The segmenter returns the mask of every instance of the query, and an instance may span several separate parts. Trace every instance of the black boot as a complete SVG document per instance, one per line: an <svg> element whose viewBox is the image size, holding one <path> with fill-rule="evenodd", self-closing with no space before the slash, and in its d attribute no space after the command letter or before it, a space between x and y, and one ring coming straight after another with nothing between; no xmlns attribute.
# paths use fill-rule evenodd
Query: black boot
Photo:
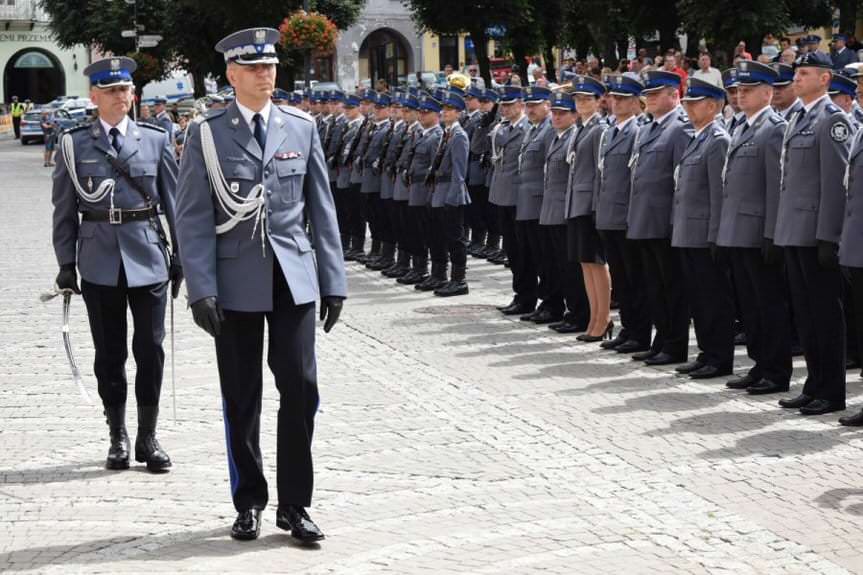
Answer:
<svg viewBox="0 0 863 575"><path fill-rule="evenodd" d="M449 297L469 294L469 289L466 280L466 266L462 265L458 266L453 265L452 276L450 281L445 285L435 290L434 295L442 297Z"/></svg>
<svg viewBox="0 0 863 575"><path fill-rule="evenodd" d="M135 446L135 458L137 462L145 463L148 470L154 472L165 471L172 466L171 461L168 455L161 447L155 435L156 426L159 410L158 406L138 406L138 431Z"/></svg>
<svg viewBox="0 0 863 575"><path fill-rule="evenodd" d="M395 258L395 244L382 241L380 255L375 261L371 261L366 264L366 267L373 270L378 271L385 269L394 264Z"/></svg>
<svg viewBox="0 0 863 575"><path fill-rule="evenodd" d="M384 276L392 278L398 278L402 277L410 271L410 255L404 250L399 250L395 263L391 266L382 272Z"/></svg>
<svg viewBox="0 0 863 575"><path fill-rule="evenodd" d="M419 284L415 285L415 289L422 291L432 291L440 288L447 284L447 266L446 262L432 262L432 269L431 274L426 281L422 282Z"/></svg>
<svg viewBox="0 0 863 575"><path fill-rule="evenodd" d="M486 236L486 232L484 231L473 230L471 237L471 241L467 249L468 254L477 258L479 253L483 248L485 243Z"/></svg>
<svg viewBox="0 0 863 575"><path fill-rule="evenodd" d="M373 238L372 241L372 245L369 253L364 256L360 256L356 259L361 263L366 264L380 257L381 253L381 245L380 241Z"/></svg>
<svg viewBox="0 0 863 575"><path fill-rule="evenodd" d="M364 250L364 238L359 236L352 236L350 239L350 248L345 254L345 261L356 261L358 257L364 255L363 248Z"/></svg>
<svg viewBox="0 0 863 575"><path fill-rule="evenodd" d="M125 424L125 405L118 406L105 406L104 412L109 427L110 445L105 465L106 469L116 470L129 469L129 463L130 443Z"/></svg>
<svg viewBox="0 0 863 575"><path fill-rule="evenodd" d="M428 278L428 262L426 257L413 256L413 269L402 277L397 279L397 282L406 285L413 285L418 284L424 281Z"/></svg>

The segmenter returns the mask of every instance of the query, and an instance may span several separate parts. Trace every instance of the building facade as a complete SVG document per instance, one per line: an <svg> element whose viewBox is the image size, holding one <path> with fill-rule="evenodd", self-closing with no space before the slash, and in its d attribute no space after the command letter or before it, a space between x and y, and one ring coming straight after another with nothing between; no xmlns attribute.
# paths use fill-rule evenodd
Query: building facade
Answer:
<svg viewBox="0 0 863 575"><path fill-rule="evenodd" d="M48 25L48 15L38 7L38 0L0 0L0 78L0 96L4 102L9 102L12 96L16 96L21 100L29 99L35 103L46 103L61 95L86 96L90 90L82 71L90 62L90 51L83 45L70 50L61 48L55 43Z"/></svg>

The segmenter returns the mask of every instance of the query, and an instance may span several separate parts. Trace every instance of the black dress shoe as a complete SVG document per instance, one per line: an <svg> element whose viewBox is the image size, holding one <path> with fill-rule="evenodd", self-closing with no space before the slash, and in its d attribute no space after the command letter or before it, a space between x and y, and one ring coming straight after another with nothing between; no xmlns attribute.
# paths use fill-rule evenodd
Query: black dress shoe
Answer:
<svg viewBox="0 0 863 575"><path fill-rule="evenodd" d="M427 275L421 273L416 270L411 270L403 276L397 279L397 282L404 285L412 285L417 284L423 281L427 278Z"/></svg>
<svg viewBox="0 0 863 575"><path fill-rule="evenodd" d="M802 393L795 398L789 399L785 399L779 400L778 404L784 408L794 409L798 409L805 406L815 400L811 397Z"/></svg>
<svg viewBox="0 0 863 575"><path fill-rule="evenodd" d="M541 308L538 308L533 310L529 313L523 315L518 318L520 319L518 320L527 322L529 321L533 321L533 319L537 314L541 312Z"/></svg>
<svg viewBox="0 0 863 575"><path fill-rule="evenodd" d="M501 310L504 315L521 315L531 313L533 310L533 306L529 306L525 304L520 303L515 306Z"/></svg>
<svg viewBox="0 0 863 575"><path fill-rule="evenodd" d="M644 361L657 355L659 352L650 348L632 355L632 360L637 361ZM619 347L617 352L625 353Z"/></svg>
<svg viewBox="0 0 863 575"><path fill-rule="evenodd" d="M613 349L618 353L625 354L629 354L645 352L650 349L649 345L639 342L635 340L628 340Z"/></svg>
<svg viewBox="0 0 863 575"><path fill-rule="evenodd" d="M660 366L669 365L677 363L682 363L686 361L685 356L679 357L674 356L665 352L661 352L644 360L645 365L652 366Z"/></svg>
<svg viewBox="0 0 863 575"><path fill-rule="evenodd" d="M463 281L450 281L444 286L434 291L434 295L441 297L449 297L463 295L467 295L469 292L469 288L467 282Z"/></svg>
<svg viewBox="0 0 863 575"><path fill-rule="evenodd" d="M291 532L292 537L304 543L310 543L322 540L326 537L315 523L311 520L306 510L301 506L292 505L284 509L277 509L277 519L276 523L279 528Z"/></svg>
<svg viewBox="0 0 863 575"><path fill-rule="evenodd" d="M510 303L502 306L496 306L497 311L503 311L506 309L511 308L517 305L518 301L517 297L514 297Z"/></svg>
<svg viewBox="0 0 863 575"><path fill-rule="evenodd" d="M815 399L804 406L800 407L799 411L803 415L820 415L845 410L846 406L844 402L831 401L822 399Z"/></svg>
<svg viewBox="0 0 863 575"><path fill-rule="evenodd" d="M726 387L730 389L746 389L753 385L759 383L759 380L754 377L749 373L744 374L746 375L739 376L726 382Z"/></svg>
<svg viewBox="0 0 863 575"><path fill-rule="evenodd" d="M850 426L852 427L863 426L863 410L853 415L839 418L839 423L843 426Z"/></svg>
<svg viewBox="0 0 863 575"><path fill-rule="evenodd" d="M430 275L425 281L415 285L414 288L419 291L433 291L439 289L443 287L448 283L448 279L442 277L436 278Z"/></svg>
<svg viewBox="0 0 863 575"><path fill-rule="evenodd" d="M238 540L252 540L257 539L260 534L261 526L261 510L257 509L250 509L239 512L231 530L231 537Z"/></svg>
<svg viewBox="0 0 863 575"><path fill-rule="evenodd" d="M628 341L627 337L623 336L619 333L615 338L609 341L602 342L599 347L602 349L611 350L615 349Z"/></svg>
<svg viewBox="0 0 863 575"><path fill-rule="evenodd" d="M696 360L674 368L676 372L682 374L688 374L698 370L706 365L702 360Z"/></svg>
<svg viewBox="0 0 863 575"><path fill-rule="evenodd" d="M731 368L722 368L711 365L705 365L700 368L690 372L689 373L690 378L694 380L709 379L729 375L733 372Z"/></svg>
<svg viewBox="0 0 863 575"><path fill-rule="evenodd" d="M750 385L747 389L747 393L753 395L761 395L785 392L789 391L789 384L780 384L767 379L761 379L760 381Z"/></svg>
<svg viewBox="0 0 863 575"><path fill-rule="evenodd" d="M536 312L531 320L535 323L539 325L543 325L548 324L559 322L562 318L562 314L553 312L547 309L541 309L537 312Z"/></svg>
<svg viewBox="0 0 863 575"><path fill-rule="evenodd" d="M588 326L586 323L578 323L568 322L564 321L559 324L551 324L549 327L558 333L564 334L577 333L582 333L586 331Z"/></svg>

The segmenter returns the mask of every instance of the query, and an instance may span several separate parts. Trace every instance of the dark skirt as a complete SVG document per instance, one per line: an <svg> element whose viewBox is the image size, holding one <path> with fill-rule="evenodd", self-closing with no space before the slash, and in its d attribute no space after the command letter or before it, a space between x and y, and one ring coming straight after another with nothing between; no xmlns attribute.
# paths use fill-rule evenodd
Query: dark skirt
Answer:
<svg viewBox="0 0 863 575"><path fill-rule="evenodd" d="M569 261L575 263L586 263L605 264L605 260L601 240L598 234L592 215L583 215L567 220L567 230L568 252Z"/></svg>

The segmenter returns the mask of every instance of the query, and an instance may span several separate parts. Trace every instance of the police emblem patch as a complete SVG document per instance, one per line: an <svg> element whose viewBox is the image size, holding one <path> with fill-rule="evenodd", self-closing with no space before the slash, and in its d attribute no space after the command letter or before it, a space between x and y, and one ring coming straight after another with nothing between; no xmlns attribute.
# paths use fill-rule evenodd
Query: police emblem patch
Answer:
<svg viewBox="0 0 863 575"><path fill-rule="evenodd" d="M831 126L830 132L831 138L835 141L840 143L845 142L848 138L850 134L848 127L844 123L838 122Z"/></svg>

